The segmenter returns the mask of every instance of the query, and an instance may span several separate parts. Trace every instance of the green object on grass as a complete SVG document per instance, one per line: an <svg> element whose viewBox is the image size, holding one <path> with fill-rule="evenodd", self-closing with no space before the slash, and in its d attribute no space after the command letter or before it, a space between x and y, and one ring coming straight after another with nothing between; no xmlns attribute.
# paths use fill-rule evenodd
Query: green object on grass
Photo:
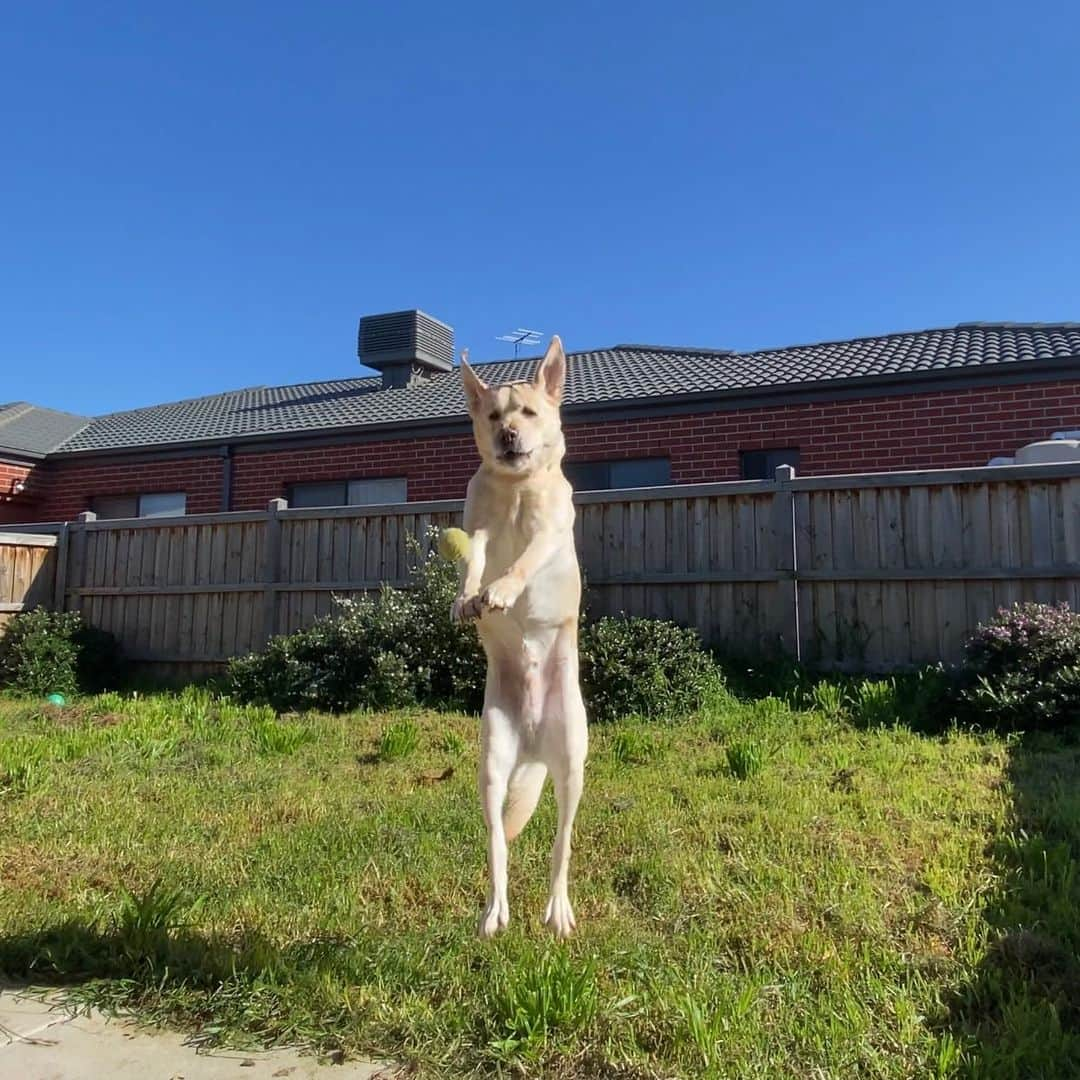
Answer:
<svg viewBox="0 0 1080 1080"><path fill-rule="evenodd" d="M66 700L63 694L57 693L48 694L47 700L51 703L58 706L62 706L66 704Z"/></svg>

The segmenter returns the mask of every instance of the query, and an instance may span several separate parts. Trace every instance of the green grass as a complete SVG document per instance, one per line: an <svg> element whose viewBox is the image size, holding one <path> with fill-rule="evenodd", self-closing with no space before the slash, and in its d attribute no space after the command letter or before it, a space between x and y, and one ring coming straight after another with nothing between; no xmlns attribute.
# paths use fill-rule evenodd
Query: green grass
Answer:
<svg viewBox="0 0 1080 1080"><path fill-rule="evenodd" d="M815 691L812 709L795 713L782 700L722 701L694 722L671 726L628 724L594 728L570 882L580 931L566 946L553 943L540 927L555 812L550 790L511 853L511 926L496 942L479 943L473 933L485 890L484 834L475 791L476 719L430 713L279 717L193 691L131 699L112 694L61 709L0 698L0 974L68 985L72 996L191 1029L201 1043L282 1043L415 1063L420 1076L517 1075L648 1077L1066 1077L1080 1074L1080 749L1062 740L1023 741L955 732L931 738L884 721L891 691L863 689L850 707L830 691Z"/></svg>

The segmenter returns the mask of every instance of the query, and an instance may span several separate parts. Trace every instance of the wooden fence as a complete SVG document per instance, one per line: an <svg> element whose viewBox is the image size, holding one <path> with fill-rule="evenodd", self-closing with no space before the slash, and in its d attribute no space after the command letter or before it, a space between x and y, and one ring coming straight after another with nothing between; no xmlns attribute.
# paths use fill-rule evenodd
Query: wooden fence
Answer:
<svg viewBox="0 0 1080 1080"><path fill-rule="evenodd" d="M1026 599L1080 603L1080 463L803 478L782 467L775 480L579 493L576 533L591 614L645 614L696 626L707 640L745 650L782 649L825 667L882 670L938 660L957 661L965 635L1000 606ZM426 553L429 529L459 523L462 504L456 501L383 507L292 509L275 499L267 511L119 521L92 520L17 528L56 539L51 583L35 585L37 601L80 610L92 624L114 632L135 660L184 665L213 664L262 646L269 636L299 628L332 608L332 596L367 593L383 582L405 586L413 552ZM8 605L34 602L29 592L8 599Z"/></svg>
<svg viewBox="0 0 1080 1080"><path fill-rule="evenodd" d="M40 606L52 606L54 599L56 552L56 536L0 532L0 629L16 613Z"/></svg>

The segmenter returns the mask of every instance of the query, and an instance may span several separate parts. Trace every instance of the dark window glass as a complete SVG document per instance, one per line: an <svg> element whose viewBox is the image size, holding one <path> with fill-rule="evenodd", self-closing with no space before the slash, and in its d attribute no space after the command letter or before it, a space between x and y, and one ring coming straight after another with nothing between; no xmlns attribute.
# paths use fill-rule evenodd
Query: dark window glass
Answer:
<svg viewBox="0 0 1080 1080"><path fill-rule="evenodd" d="M166 517L183 516L186 511L186 495L182 492L144 494L139 497L139 517Z"/></svg>
<svg viewBox="0 0 1080 1080"><path fill-rule="evenodd" d="M742 478L748 480L774 479L775 469L781 465L789 465L798 470L800 456L798 448L774 448L740 452L741 470Z"/></svg>
<svg viewBox="0 0 1080 1080"><path fill-rule="evenodd" d="M111 495L94 497L91 501L90 507L99 519L111 519L134 518L138 516L138 499L136 495Z"/></svg>
<svg viewBox="0 0 1080 1080"><path fill-rule="evenodd" d="M290 489L288 499L290 506L300 508L311 507L342 506L346 505L347 493L347 485L345 481L338 482L293 484Z"/></svg>
<svg viewBox="0 0 1080 1080"><path fill-rule="evenodd" d="M349 505L379 505L407 502L407 480L403 478L367 478L348 482L347 499Z"/></svg>
<svg viewBox="0 0 1080 1080"><path fill-rule="evenodd" d="M355 505L377 505L407 502L407 480L403 478L364 478L350 481L319 482L294 484L289 489L289 505L296 508Z"/></svg>
<svg viewBox="0 0 1080 1080"><path fill-rule="evenodd" d="M618 489L666 485L670 483L670 460L666 458L644 458L594 462L564 462L563 470L575 491Z"/></svg>
<svg viewBox="0 0 1080 1080"><path fill-rule="evenodd" d="M100 520L110 520L143 517L166 517L181 516L186 513L186 494L182 492L164 492L139 495L115 495L97 496L91 499L91 508Z"/></svg>

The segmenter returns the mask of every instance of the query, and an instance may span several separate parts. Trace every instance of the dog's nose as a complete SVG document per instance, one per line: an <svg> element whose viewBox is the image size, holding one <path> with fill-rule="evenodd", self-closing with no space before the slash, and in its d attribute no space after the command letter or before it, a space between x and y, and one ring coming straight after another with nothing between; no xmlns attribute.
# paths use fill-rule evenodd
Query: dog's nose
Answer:
<svg viewBox="0 0 1080 1080"><path fill-rule="evenodd" d="M509 450L515 448L518 440L518 433L514 428L505 427L500 430L498 438L501 446L504 450Z"/></svg>

